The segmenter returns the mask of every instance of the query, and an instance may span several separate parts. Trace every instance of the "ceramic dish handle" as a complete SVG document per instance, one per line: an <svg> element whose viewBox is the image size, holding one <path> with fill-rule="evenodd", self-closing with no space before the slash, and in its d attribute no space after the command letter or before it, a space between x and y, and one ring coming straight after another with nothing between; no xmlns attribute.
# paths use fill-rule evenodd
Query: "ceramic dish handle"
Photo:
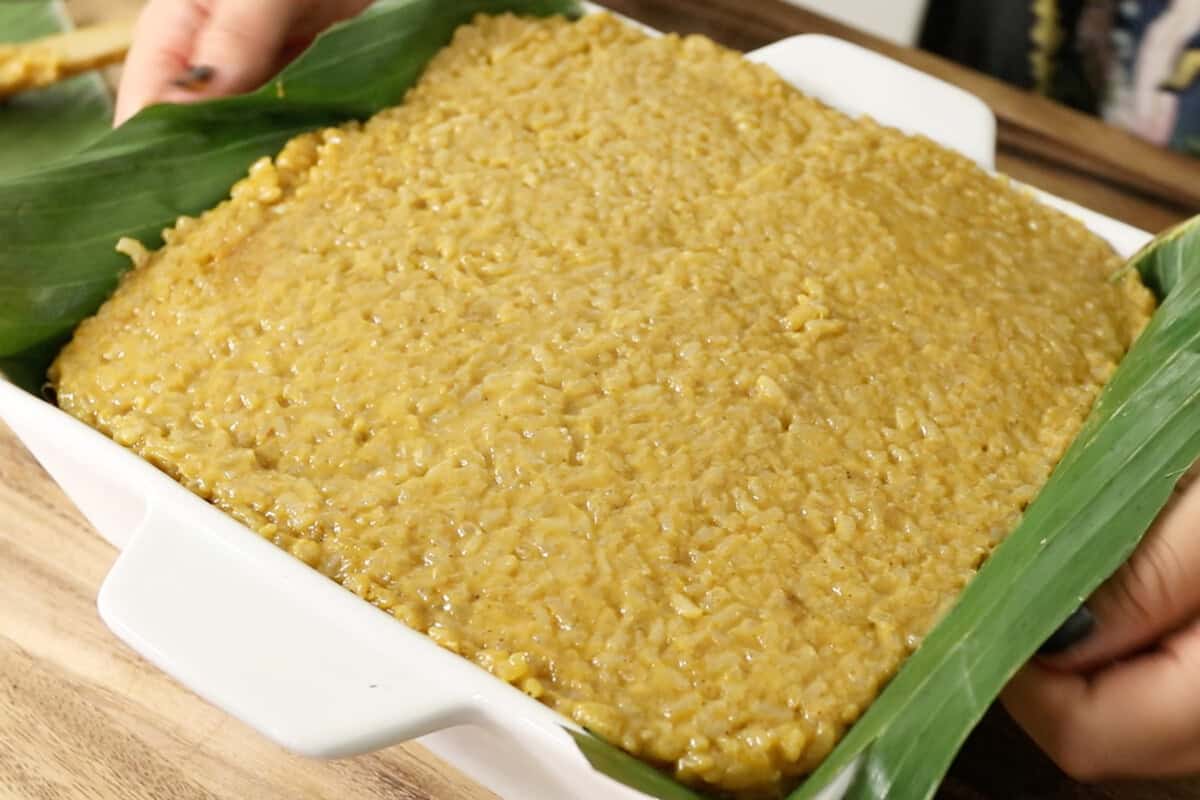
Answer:
<svg viewBox="0 0 1200 800"><path fill-rule="evenodd" d="M830 36L807 34L781 40L747 55L750 60L769 66L797 88L852 116L866 113L878 121L906 132L923 135L970 158L987 170L993 170L996 139L996 121L991 109L977 97L957 87L867 49Z"/></svg>
<svg viewBox="0 0 1200 800"><path fill-rule="evenodd" d="M190 504L173 497L169 514L151 499L146 519L130 539L102 586L98 604L102 618L121 639L189 688L291 750L309 756L336 757L368 751L472 719L463 689L475 676L455 676L459 669L475 670L470 663L432 672L420 667L425 649L436 646L295 559L281 556L272 544L250 533L196 497ZM412 657L397 660L397 651Z"/></svg>

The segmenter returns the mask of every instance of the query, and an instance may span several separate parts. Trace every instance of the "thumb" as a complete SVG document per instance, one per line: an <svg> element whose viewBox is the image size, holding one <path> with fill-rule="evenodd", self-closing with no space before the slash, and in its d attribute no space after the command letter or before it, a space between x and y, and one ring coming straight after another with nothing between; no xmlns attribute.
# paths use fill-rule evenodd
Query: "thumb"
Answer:
<svg viewBox="0 0 1200 800"><path fill-rule="evenodd" d="M1087 670L1137 652L1193 619L1200 610L1200 482L1194 482L1174 497L1131 558L1088 600L1087 605L1095 619L1094 630L1065 652L1043 659L1048 666L1065 670Z"/></svg>
<svg viewBox="0 0 1200 800"><path fill-rule="evenodd" d="M151 0L140 13L136 27L133 44L125 61L118 95L114 122L119 125L143 107L159 98L171 79L187 68L196 35L205 19L198 5L170 0Z"/></svg>
<svg viewBox="0 0 1200 800"><path fill-rule="evenodd" d="M239 0L219 0L208 5L208 14L198 28L189 60L193 69L202 72L205 77L203 84L172 86L163 92L161 99L170 102L187 102L240 93L257 88L270 78L278 64L296 14L303 4L288 0L256 0L250 3Z"/></svg>

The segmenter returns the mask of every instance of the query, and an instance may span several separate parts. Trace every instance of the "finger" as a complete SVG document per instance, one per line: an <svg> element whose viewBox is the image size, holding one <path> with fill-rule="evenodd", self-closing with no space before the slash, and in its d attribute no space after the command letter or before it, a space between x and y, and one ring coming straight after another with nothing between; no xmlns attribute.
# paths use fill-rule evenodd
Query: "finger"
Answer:
<svg viewBox="0 0 1200 800"><path fill-rule="evenodd" d="M1169 504L1130 560L1087 601L1095 620L1094 628L1087 637L1062 653L1043 659L1047 665L1063 670L1086 670L1134 653L1161 638L1200 613L1200 505L1200 483L1192 483Z"/></svg>
<svg viewBox="0 0 1200 800"><path fill-rule="evenodd" d="M118 93L114 121L118 126L145 106L159 99L172 80L187 68L194 40L205 18L204 14L196 3L177 0L150 0L140 15L135 27L133 43L126 58Z"/></svg>
<svg viewBox="0 0 1200 800"><path fill-rule="evenodd" d="M1091 634L1095 625L1095 618L1086 605L1080 605L1042 645L1038 650L1038 654L1044 657L1051 656L1064 652ZM1043 657L1043 661L1049 660Z"/></svg>
<svg viewBox="0 0 1200 800"><path fill-rule="evenodd" d="M316 36L333 24L356 15L370 5L373 0L319 0L304 5L304 10L297 13L293 20L291 29L283 45L277 61L277 67L281 68L292 61L311 45Z"/></svg>
<svg viewBox="0 0 1200 800"><path fill-rule="evenodd" d="M1178 98L1170 92L1158 91L1155 97L1153 118L1151 122L1152 141L1161 146L1169 145L1175 130L1178 107Z"/></svg>
<svg viewBox="0 0 1200 800"><path fill-rule="evenodd" d="M160 98L168 102L191 102L236 94L258 88L273 74L295 15L302 4L289 0L258 0L248 3L237 0L214 0L196 37L190 60L191 65L207 70L208 80L197 86L167 86Z"/></svg>
<svg viewBox="0 0 1200 800"><path fill-rule="evenodd" d="M1001 699L1011 715L1066 773L1081 780L1183 775L1200 772L1200 666L1200 624L1195 624L1168 638L1159 650L1112 666L1090 677L1078 674L1057 672L1031 663L1006 688Z"/></svg>
<svg viewBox="0 0 1200 800"><path fill-rule="evenodd" d="M290 43L309 41L334 23L358 14L371 4L372 0L318 0L306 4L293 20Z"/></svg>

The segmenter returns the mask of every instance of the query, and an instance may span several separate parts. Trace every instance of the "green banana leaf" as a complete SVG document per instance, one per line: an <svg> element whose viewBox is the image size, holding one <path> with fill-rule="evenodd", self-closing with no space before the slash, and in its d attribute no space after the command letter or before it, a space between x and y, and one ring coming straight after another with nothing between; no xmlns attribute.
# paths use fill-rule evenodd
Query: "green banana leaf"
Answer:
<svg viewBox="0 0 1200 800"><path fill-rule="evenodd" d="M111 99L105 85L98 75L93 73L76 77L45 89L23 93L6 101L0 100L0 179L32 170L78 151L108 131L112 114ZM21 42L60 32L68 27L62 5L58 0L22 0L0 4L0 43Z"/></svg>
<svg viewBox="0 0 1200 800"><path fill-rule="evenodd" d="M847 798L931 797L962 743L1004 685L1075 608L1127 559L1168 499L1179 478L1200 455L1200 229L1200 217L1159 236L1129 262L1160 300L1160 307L1103 392L1081 432L1015 530L993 554L953 607L839 746L837 750L793 797L806 800L858 754L863 756Z"/></svg>
<svg viewBox="0 0 1200 800"><path fill-rule="evenodd" d="M6 101L0 99L0 181L11 176L32 171L76 153L109 131L113 108L107 87L96 73L76 77L44 89L23 93ZM22 42L59 32L69 27L61 0L21 0L0 5L0 42ZM56 347L44 347L21 360L0 359L0 370L25 387L42 385L44 372L43 364L52 358Z"/></svg>
<svg viewBox="0 0 1200 800"><path fill-rule="evenodd" d="M196 214L219 203L256 158L276 153L287 140L302 132L368 116L400 101L433 55L448 43L455 29L478 13L579 14L576 0L380 0L357 18L327 30L303 55L256 93L191 105L159 105L146 109L75 156L36 171L0 180L0 353L6 373L30 389L29 377L44 374L48 354L109 295L129 261L112 249L118 238L129 235L153 247L161 243L161 230L183 214Z"/></svg>
<svg viewBox="0 0 1200 800"><path fill-rule="evenodd" d="M565 729L574 740L577 746L594 769L648 796L662 800L702 800L702 796L682 785L661 771L590 733Z"/></svg>
<svg viewBox="0 0 1200 800"><path fill-rule="evenodd" d="M820 768L792 796L812 799L845 768L855 765L849 798L930 797L959 747L1007 680L1079 603L1127 557L1166 501L1177 478L1200 453L1200 222L1170 231L1131 261L1163 304L1109 384L1083 430L1016 530L995 552L952 609ZM73 156L31 173L0 175L0 356L8 356L0 368L27 388L36 389L54 352L78 321L96 310L128 262L111 250L119 236L133 236L152 246L179 214L195 214L219 202L255 158L275 152L296 133L370 114L399 100L456 27L478 12L579 13L574 0L381 0L361 17L333 28L265 88L250 95L189 106L154 106ZM601 772L660 800L694 800L702 796L592 735L572 733L585 757Z"/></svg>

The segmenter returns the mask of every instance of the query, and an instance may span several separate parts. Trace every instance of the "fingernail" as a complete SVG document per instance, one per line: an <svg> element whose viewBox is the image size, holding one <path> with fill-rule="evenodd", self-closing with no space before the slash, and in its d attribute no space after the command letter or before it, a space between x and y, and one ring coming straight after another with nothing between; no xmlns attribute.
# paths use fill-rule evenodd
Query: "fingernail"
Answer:
<svg viewBox="0 0 1200 800"><path fill-rule="evenodd" d="M1091 634L1095 627L1096 619L1092 612L1085 606L1080 606L1046 641L1037 652L1041 655L1053 655L1062 653L1077 644Z"/></svg>
<svg viewBox="0 0 1200 800"><path fill-rule="evenodd" d="M189 90L201 89L211 81L215 74L215 70L212 66L196 65L190 67L180 74L171 82L173 86Z"/></svg>

